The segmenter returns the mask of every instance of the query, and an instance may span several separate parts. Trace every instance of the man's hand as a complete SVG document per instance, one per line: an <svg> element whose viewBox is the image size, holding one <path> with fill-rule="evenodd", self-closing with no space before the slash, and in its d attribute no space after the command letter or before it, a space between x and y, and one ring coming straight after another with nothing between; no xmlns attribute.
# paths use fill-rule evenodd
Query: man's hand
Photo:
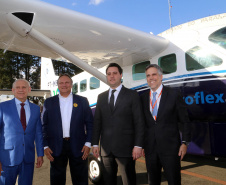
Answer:
<svg viewBox="0 0 226 185"><path fill-rule="evenodd" d="M99 147L93 147L92 150L93 154L97 159L99 156Z"/></svg>
<svg viewBox="0 0 226 185"><path fill-rule="evenodd" d="M134 147L133 150L132 154L133 160L136 160L142 156L142 148L136 147Z"/></svg>
<svg viewBox="0 0 226 185"><path fill-rule="evenodd" d="M143 148L142 151L142 155L145 159L145 152Z"/></svg>
<svg viewBox="0 0 226 185"><path fill-rule="evenodd" d="M0 177L1 175L2 170L3 172L2 168L2 165L0 161Z"/></svg>
<svg viewBox="0 0 226 185"><path fill-rule="evenodd" d="M86 160L90 152L90 148L87 146L85 146L83 147L81 152L83 152L83 154L82 159L85 160Z"/></svg>
<svg viewBox="0 0 226 185"><path fill-rule="evenodd" d="M48 159L52 162L54 161L54 159L51 154L53 153L51 149L50 148L46 148L44 151L45 154Z"/></svg>
<svg viewBox="0 0 226 185"><path fill-rule="evenodd" d="M43 158L43 156L39 156L41 157L37 157L37 159L36 168L40 168L42 165L44 161Z"/></svg>
<svg viewBox="0 0 226 185"><path fill-rule="evenodd" d="M182 157L179 159L182 160L185 155L187 151L187 146L184 144L183 143L180 147L178 155L178 156Z"/></svg>

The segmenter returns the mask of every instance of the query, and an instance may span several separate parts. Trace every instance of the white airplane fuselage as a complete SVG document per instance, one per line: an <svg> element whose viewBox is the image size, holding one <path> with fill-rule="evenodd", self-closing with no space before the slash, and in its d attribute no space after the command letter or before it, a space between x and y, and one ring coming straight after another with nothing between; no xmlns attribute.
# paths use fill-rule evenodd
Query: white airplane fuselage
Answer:
<svg viewBox="0 0 226 185"><path fill-rule="evenodd" d="M186 23L165 31L159 35L170 41L169 46L161 53L146 61L138 61L132 65L123 66L123 85L137 91L141 94L149 89L146 81L144 72L145 66L150 63L160 65L165 73L163 76L163 84L178 89L182 92L186 104L187 104L192 126L192 141L189 147L188 152L193 154L204 155L225 156L226 154L225 134L226 126L226 106L225 102L226 98L226 25L226 14L220 14ZM94 112L98 94L110 88L100 80L98 88L92 88L93 80L93 76L86 72L83 72L73 77L73 81L77 88L76 93L77 94L87 97ZM105 66L99 70L105 75ZM54 95L56 91L56 86L53 94Z"/></svg>

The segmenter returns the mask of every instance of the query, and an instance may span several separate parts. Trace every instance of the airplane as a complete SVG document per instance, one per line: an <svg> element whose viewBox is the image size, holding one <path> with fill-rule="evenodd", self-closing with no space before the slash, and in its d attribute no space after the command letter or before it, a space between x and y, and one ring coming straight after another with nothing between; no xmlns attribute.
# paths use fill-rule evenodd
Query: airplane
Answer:
<svg viewBox="0 0 226 185"><path fill-rule="evenodd" d="M123 66L123 84L128 87L142 93L149 89L145 77L145 68L148 64L153 63L159 64L164 70L163 81L164 85L180 89L184 97L185 103L187 104L190 118L192 122L192 141L188 148L188 153L198 155L207 155L225 157L226 151L225 134L226 122L226 110L225 103L226 99L225 95L226 89L225 83L226 73L225 67L226 57L226 14L222 14L204 18L183 24L166 31L160 34L171 42L171 46L166 50L160 53L154 57L146 61L139 60L134 64ZM87 97L94 113L98 94L110 88L104 83L85 71L73 77L73 93ZM91 178L94 183L99 181L101 172L98 161L92 158L90 165L90 174ZM51 59L42 58L42 66L48 63L48 71L54 71ZM57 85L52 86L52 94L55 95L57 91ZM99 69L104 75L106 66ZM58 77L56 75L55 84ZM43 79L52 79L45 77Z"/></svg>
<svg viewBox="0 0 226 185"><path fill-rule="evenodd" d="M76 94L87 96L93 111L95 111L96 99L97 95L101 92L108 89L106 82L105 69L106 65L112 62L116 62L123 67L123 84L127 87L135 90L141 94L149 89L145 77L145 68L149 63L157 64L162 67L164 72L163 79L163 84L170 87L180 89L183 95L185 103L187 104L192 127L192 141L189 146L188 153L198 155L208 155L218 157L226 157L226 136L225 132L226 128L226 84L226 13L211 16L188 22L177 26L157 35L150 34L76 12L35 0L0 0L0 49L24 53L44 57L41 61L46 61L46 67L42 67L42 88L51 89L53 96L57 94L56 82L57 76L55 76L52 68L51 59L67 60L86 71L73 77L74 82L72 90ZM92 181L97 182L100 175L98 165L100 164L93 159L90 163L91 177Z"/></svg>

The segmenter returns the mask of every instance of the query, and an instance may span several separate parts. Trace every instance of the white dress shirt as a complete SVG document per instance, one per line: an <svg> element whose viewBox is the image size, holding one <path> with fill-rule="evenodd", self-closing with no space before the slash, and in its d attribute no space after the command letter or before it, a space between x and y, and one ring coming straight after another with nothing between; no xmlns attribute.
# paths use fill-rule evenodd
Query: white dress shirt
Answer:
<svg viewBox="0 0 226 185"><path fill-rule="evenodd" d="M61 115L62 123L63 134L63 138L68 137L70 137L70 126L72 113L73 107L73 96L71 92L67 97L64 97L59 94L59 99ZM91 148L91 144L90 142L86 142L85 145L86 146L90 148Z"/></svg>
<svg viewBox="0 0 226 185"><path fill-rule="evenodd" d="M60 108L62 123L63 134L63 138L68 137L70 137L70 128L71 118L73 106L73 97L71 92L67 97L64 97L59 94L59 100Z"/></svg>
<svg viewBox="0 0 226 185"><path fill-rule="evenodd" d="M156 94L156 98L157 102L155 106L157 106L157 110L158 110L161 98L162 93L160 96L161 91L162 92L163 87L162 83L156 91L154 91L158 94ZM149 101L150 105L150 111L152 114L152 108L151 104L153 97L153 92L155 92L150 89L151 93L150 102ZM154 119L154 116L153 117Z"/></svg>
<svg viewBox="0 0 226 185"><path fill-rule="evenodd" d="M111 96L112 90L116 90L114 93L114 106L115 104L115 103L119 94L122 87L122 84L120 84L116 89L112 89L112 88L109 89L108 102L110 102L110 98Z"/></svg>

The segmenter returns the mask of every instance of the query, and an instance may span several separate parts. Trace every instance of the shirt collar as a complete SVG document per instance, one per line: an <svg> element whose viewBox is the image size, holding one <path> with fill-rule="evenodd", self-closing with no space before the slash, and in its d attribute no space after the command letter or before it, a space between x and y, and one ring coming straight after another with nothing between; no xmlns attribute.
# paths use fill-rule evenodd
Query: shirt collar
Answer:
<svg viewBox="0 0 226 185"><path fill-rule="evenodd" d="M119 92L120 92L121 88L122 88L122 84L121 84L115 89L113 90L115 90ZM110 94L113 89L111 88L110 88L109 92L110 90Z"/></svg>
<svg viewBox="0 0 226 185"><path fill-rule="evenodd" d="M59 95L60 100L61 99L65 99L73 97L72 96L72 92L66 97L61 96L60 92Z"/></svg>
<svg viewBox="0 0 226 185"><path fill-rule="evenodd" d="M154 92L157 92L157 94L160 94L163 88L163 87L162 83L157 90ZM152 95L153 93L153 92L150 88Z"/></svg>
<svg viewBox="0 0 226 185"><path fill-rule="evenodd" d="M20 105L22 102L16 98L15 97L15 101L16 105ZM27 100L23 103L26 105L28 105L28 100Z"/></svg>

